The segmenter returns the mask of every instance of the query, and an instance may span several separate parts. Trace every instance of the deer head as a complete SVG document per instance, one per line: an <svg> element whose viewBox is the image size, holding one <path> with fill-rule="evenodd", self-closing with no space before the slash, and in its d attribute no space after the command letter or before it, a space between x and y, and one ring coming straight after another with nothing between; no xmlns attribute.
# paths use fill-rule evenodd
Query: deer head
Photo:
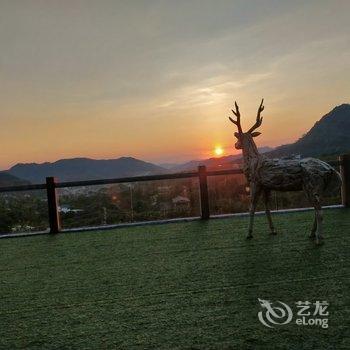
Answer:
<svg viewBox="0 0 350 350"><path fill-rule="evenodd" d="M257 112L256 122L255 123L247 132L243 132L242 129L240 119L241 116L237 102L235 100L235 110L231 110L234 115L236 116L236 120L230 117L229 118L230 121L237 126L238 132L233 133L237 139L237 141L235 144L235 148L238 149L242 149L247 142L251 143L253 137L257 137L262 133L258 132L254 132L254 130L261 126L263 118L261 117L261 113L264 109L264 105L263 104L264 100L263 98Z"/></svg>

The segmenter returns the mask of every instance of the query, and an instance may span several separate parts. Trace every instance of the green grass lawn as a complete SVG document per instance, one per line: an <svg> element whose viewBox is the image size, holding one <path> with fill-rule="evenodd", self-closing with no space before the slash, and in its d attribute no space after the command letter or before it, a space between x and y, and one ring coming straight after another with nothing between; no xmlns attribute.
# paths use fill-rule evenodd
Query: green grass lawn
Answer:
<svg viewBox="0 0 350 350"><path fill-rule="evenodd" d="M130 348L193 349L350 349L348 332L349 319L349 273L350 209L325 210L325 245L316 246L306 238L312 225L313 212L273 215L279 233L276 237L268 235L266 218L262 216L256 219L255 236L250 242L245 240L248 218L235 218L128 228L109 231L58 234L0 240L0 327L0 349L126 349ZM258 298L283 301L296 310L295 301L329 301L329 329L314 326L299 326L294 323L268 328L259 323L257 314L260 310Z"/></svg>

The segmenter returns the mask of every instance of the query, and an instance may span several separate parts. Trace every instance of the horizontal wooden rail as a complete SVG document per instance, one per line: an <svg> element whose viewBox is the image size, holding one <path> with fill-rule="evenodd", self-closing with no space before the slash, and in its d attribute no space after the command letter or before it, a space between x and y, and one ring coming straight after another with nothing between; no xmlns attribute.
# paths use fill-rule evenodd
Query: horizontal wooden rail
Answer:
<svg viewBox="0 0 350 350"><path fill-rule="evenodd" d="M241 169L228 169L226 170L208 171L206 173L207 176L213 176L228 175L243 174L243 170Z"/></svg>

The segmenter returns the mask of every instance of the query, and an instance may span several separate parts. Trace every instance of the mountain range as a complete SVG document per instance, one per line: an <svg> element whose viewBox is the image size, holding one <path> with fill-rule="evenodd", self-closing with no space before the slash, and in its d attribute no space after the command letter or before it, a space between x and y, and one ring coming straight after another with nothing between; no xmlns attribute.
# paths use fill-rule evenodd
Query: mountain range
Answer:
<svg viewBox="0 0 350 350"><path fill-rule="evenodd" d="M270 157L277 157L294 155L300 155L303 157L317 157L322 156L337 155L350 152L350 104L343 104L336 107L331 111L322 117L307 133L294 143L280 146L266 154Z"/></svg>
<svg viewBox="0 0 350 350"><path fill-rule="evenodd" d="M52 163L47 162L40 164L33 163L27 164L18 164L14 166L7 171L8 174L30 181L32 183L44 183L47 176L55 176L61 181L67 181L90 180L106 178L114 178L164 173L164 169L160 166L130 157L122 157L117 159L99 160L84 158L63 159Z"/></svg>
<svg viewBox="0 0 350 350"><path fill-rule="evenodd" d="M99 160L84 158L63 159L52 163L48 162L40 164L33 163L23 164L19 163L8 170L0 172L0 186L18 185L29 183L44 183L46 176L56 176L61 181L89 180L107 178L113 178L187 171L196 169L200 165L205 165L209 168L228 168L241 161L241 154L199 160L195 160L181 164L165 164L161 166L130 157L123 157L115 159ZM343 104L336 107L320 119L307 133L294 143L280 146L274 149L265 147L258 149L263 153L272 158L292 155L311 156L315 157L337 155L350 152L350 104Z"/></svg>

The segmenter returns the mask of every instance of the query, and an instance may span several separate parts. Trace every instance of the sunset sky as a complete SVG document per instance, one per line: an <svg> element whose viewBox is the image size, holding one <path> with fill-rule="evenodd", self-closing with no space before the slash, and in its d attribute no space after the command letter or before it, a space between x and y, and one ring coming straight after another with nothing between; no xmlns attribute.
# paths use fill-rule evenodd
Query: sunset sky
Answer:
<svg viewBox="0 0 350 350"><path fill-rule="evenodd" d="M18 162L40 162L82 156L97 158L115 158L121 156L132 156L154 162L173 162L215 156L214 149L221 145L225 155L234 153L233 126L227 119L234 99L239 100L244 127L253 123L261 97L265 98L264 121L258 141L259 146L274 146L296 140L322 116L336 105L350 102L350 1L324 0L293 1L273 0L167 0L96 1L80 0L0 0L0 138L1 142L0 169L5 169Z"/></svg>

